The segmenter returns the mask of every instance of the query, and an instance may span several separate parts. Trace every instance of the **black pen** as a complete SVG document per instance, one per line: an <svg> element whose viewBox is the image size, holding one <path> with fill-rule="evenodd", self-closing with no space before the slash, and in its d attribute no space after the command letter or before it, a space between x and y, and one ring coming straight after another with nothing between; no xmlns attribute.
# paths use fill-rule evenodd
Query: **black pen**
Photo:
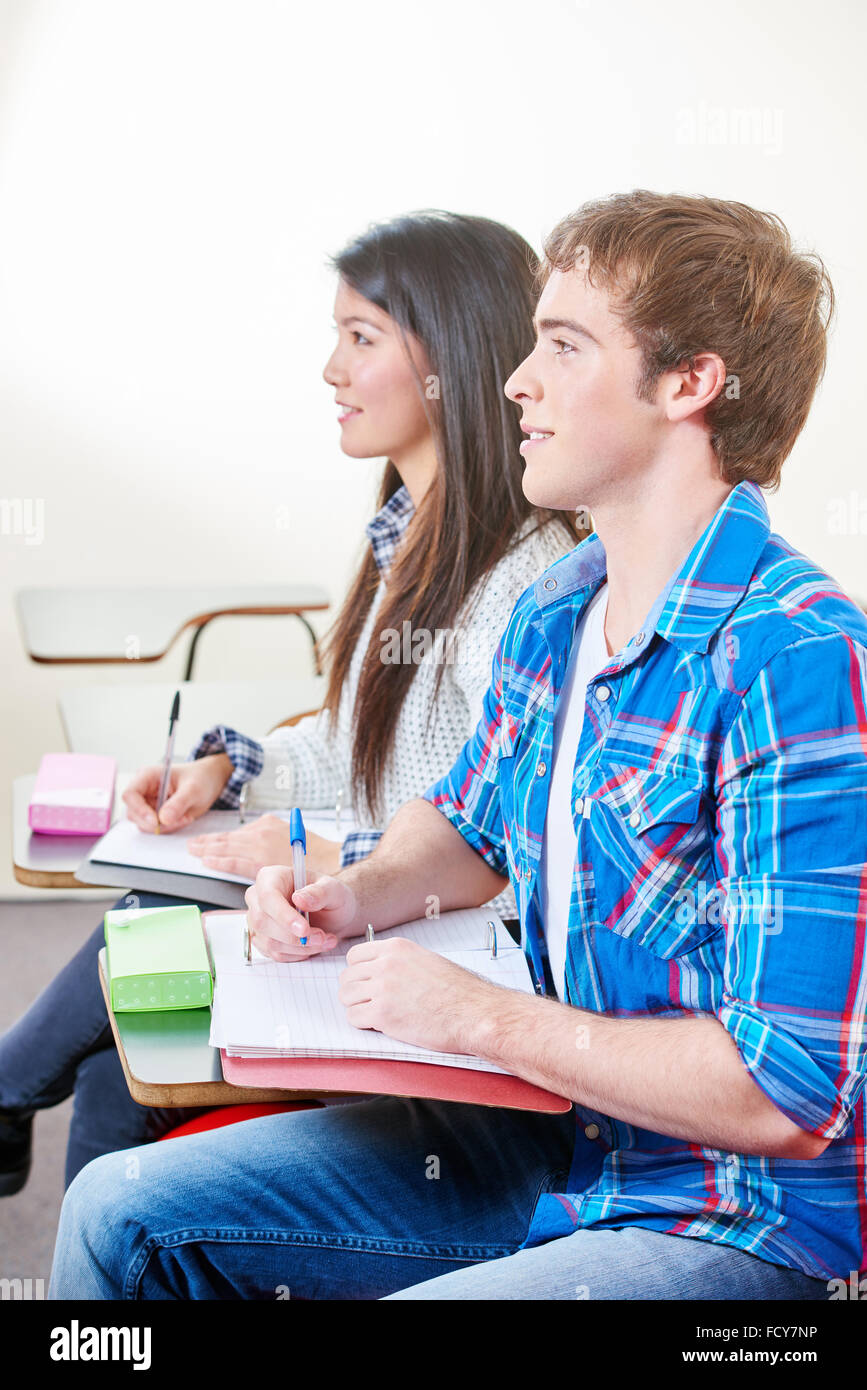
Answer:
<svg viewBox="0 0 867 1390"><path fill-rule="evenodd" d="M156 833L159 833L159 814L166 797L170 776L177 722L179 717L179 709L180 693L176 691L171 709L168 735L162 777L158 794L156 806L157 822Z"/></svg>

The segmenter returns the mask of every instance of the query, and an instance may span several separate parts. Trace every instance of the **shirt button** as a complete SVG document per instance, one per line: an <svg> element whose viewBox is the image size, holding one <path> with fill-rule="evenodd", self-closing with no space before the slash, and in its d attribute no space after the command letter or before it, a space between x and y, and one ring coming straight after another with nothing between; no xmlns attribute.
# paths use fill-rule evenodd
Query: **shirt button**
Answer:
<svg viewBox="0 0 867 1390"><path fill-rule="evenodd" d="M540 761L537 765L536 772L537 777L543 777L545 774L547 769L545 761Z"/></svg>
<svg viewBox="0 0 867 1390"><path fill-rule="evenodd" d="M635 645L640 645L644 643L645 637L644 632L639 632L634 639Z"/></svg>
<svg viewBox="0 0 867 1390"><path fill-rule="evenodd" d="M532 876L532 870L530 866L527 866L524 872L524 876L526 880L530 880Z"/></svg>
<svg viewBox="0 0 867 1390"><path fill-rule="evenodd" d="M597 698L601 703L608 700L610 693L609 687L602 685L597 688L596 693Z"/></svg>
<svg viewBox="0 0 867 1390"><path fill-rule="evenodd" d="M586 1137L590 1140L594 1140L599 1137L600 1129L598 1125L594 1123L590 1123L585 1128L584 1132Z"/></svg>
<svg viewBox="0 0 867 1390"><path fill-rule="evenodd" d="M631 814L629 818L629 822L630 826L635 827L639 825L641 818L640 813L636 811Z"/></svg>
<svg viewBox="0 0 867 1390"><path fill-rule="evenodd" d="M574 804L574 810L576 815L580 816L583 814L584 800L582 797L578 797Z"/></svg>
<svg viewBox="0 0 867 1390"><path fill-rule="evenodd" d="M544 588L547 590L552 590L556 589L557 585L557 580L550 578L544 581Z"/></svg>

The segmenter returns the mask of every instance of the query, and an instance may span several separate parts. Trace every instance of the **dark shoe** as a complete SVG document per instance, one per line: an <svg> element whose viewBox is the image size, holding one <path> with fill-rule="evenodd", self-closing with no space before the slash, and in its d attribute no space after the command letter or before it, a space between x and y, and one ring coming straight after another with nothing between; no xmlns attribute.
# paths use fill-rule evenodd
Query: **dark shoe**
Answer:
<svg viewBox="0 0 867 1390"><path fill-rule="evenodd" d="M33 1112L9 1110L0 1110L0 1196L12 1195L23 1189L29 1174L31 1163L32 1129Z"/></svg>

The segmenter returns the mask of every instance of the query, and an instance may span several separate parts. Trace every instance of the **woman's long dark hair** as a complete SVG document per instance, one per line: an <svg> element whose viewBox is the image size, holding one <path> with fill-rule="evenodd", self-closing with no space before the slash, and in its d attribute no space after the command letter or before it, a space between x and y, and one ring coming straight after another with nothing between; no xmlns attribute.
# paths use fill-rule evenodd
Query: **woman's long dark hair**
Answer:
<svg viewBox="0 0 867 1390"><path fill-rule="evenodd" d="M398 715L416 671L415 665L383 663L380 631L410 621L413 631L450 629L477 580L501 560L529 516L535 516L539 525L561 525L566 543L575 544L579 537L571 514L533 508L522 492L520 411L503 393L504 382L535 345L532 324L538 261L531 247L513 230L490 219L426 210L375 226L334 257L331 264L350 287L389 315L423 344L437 386L428 386L416 371L419 392L431 427L438 465L436 476L416 510L388 575L387 587L362 666L353 714L352 776L355 801L362 793L373 816L378 818L383 771L392 752ZM370 546L325 644L330 671L325 706L335 715L354 651L381 579ZM387 462L377 502L382 507L401 486L401 477L391 461Z"/></svg>

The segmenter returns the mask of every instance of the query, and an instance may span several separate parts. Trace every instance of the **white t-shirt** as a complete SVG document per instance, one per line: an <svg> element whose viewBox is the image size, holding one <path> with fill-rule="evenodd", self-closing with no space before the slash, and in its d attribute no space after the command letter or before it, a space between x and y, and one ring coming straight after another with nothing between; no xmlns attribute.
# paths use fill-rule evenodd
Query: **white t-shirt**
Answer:
<svg viewBox="0 0 867 1390"><path fill-rule="evenodd" d="M554 983L560 1000L565 997L565 967L569 908L577 848L577 837L572 814L572 792L574 771L581 731L588 683L610 660L604 634L608 587L605 580L585 612L574 636L564 683L555 712L553 735L553 763L541 858L540 875L543 898L543 918Z"/></svg>

